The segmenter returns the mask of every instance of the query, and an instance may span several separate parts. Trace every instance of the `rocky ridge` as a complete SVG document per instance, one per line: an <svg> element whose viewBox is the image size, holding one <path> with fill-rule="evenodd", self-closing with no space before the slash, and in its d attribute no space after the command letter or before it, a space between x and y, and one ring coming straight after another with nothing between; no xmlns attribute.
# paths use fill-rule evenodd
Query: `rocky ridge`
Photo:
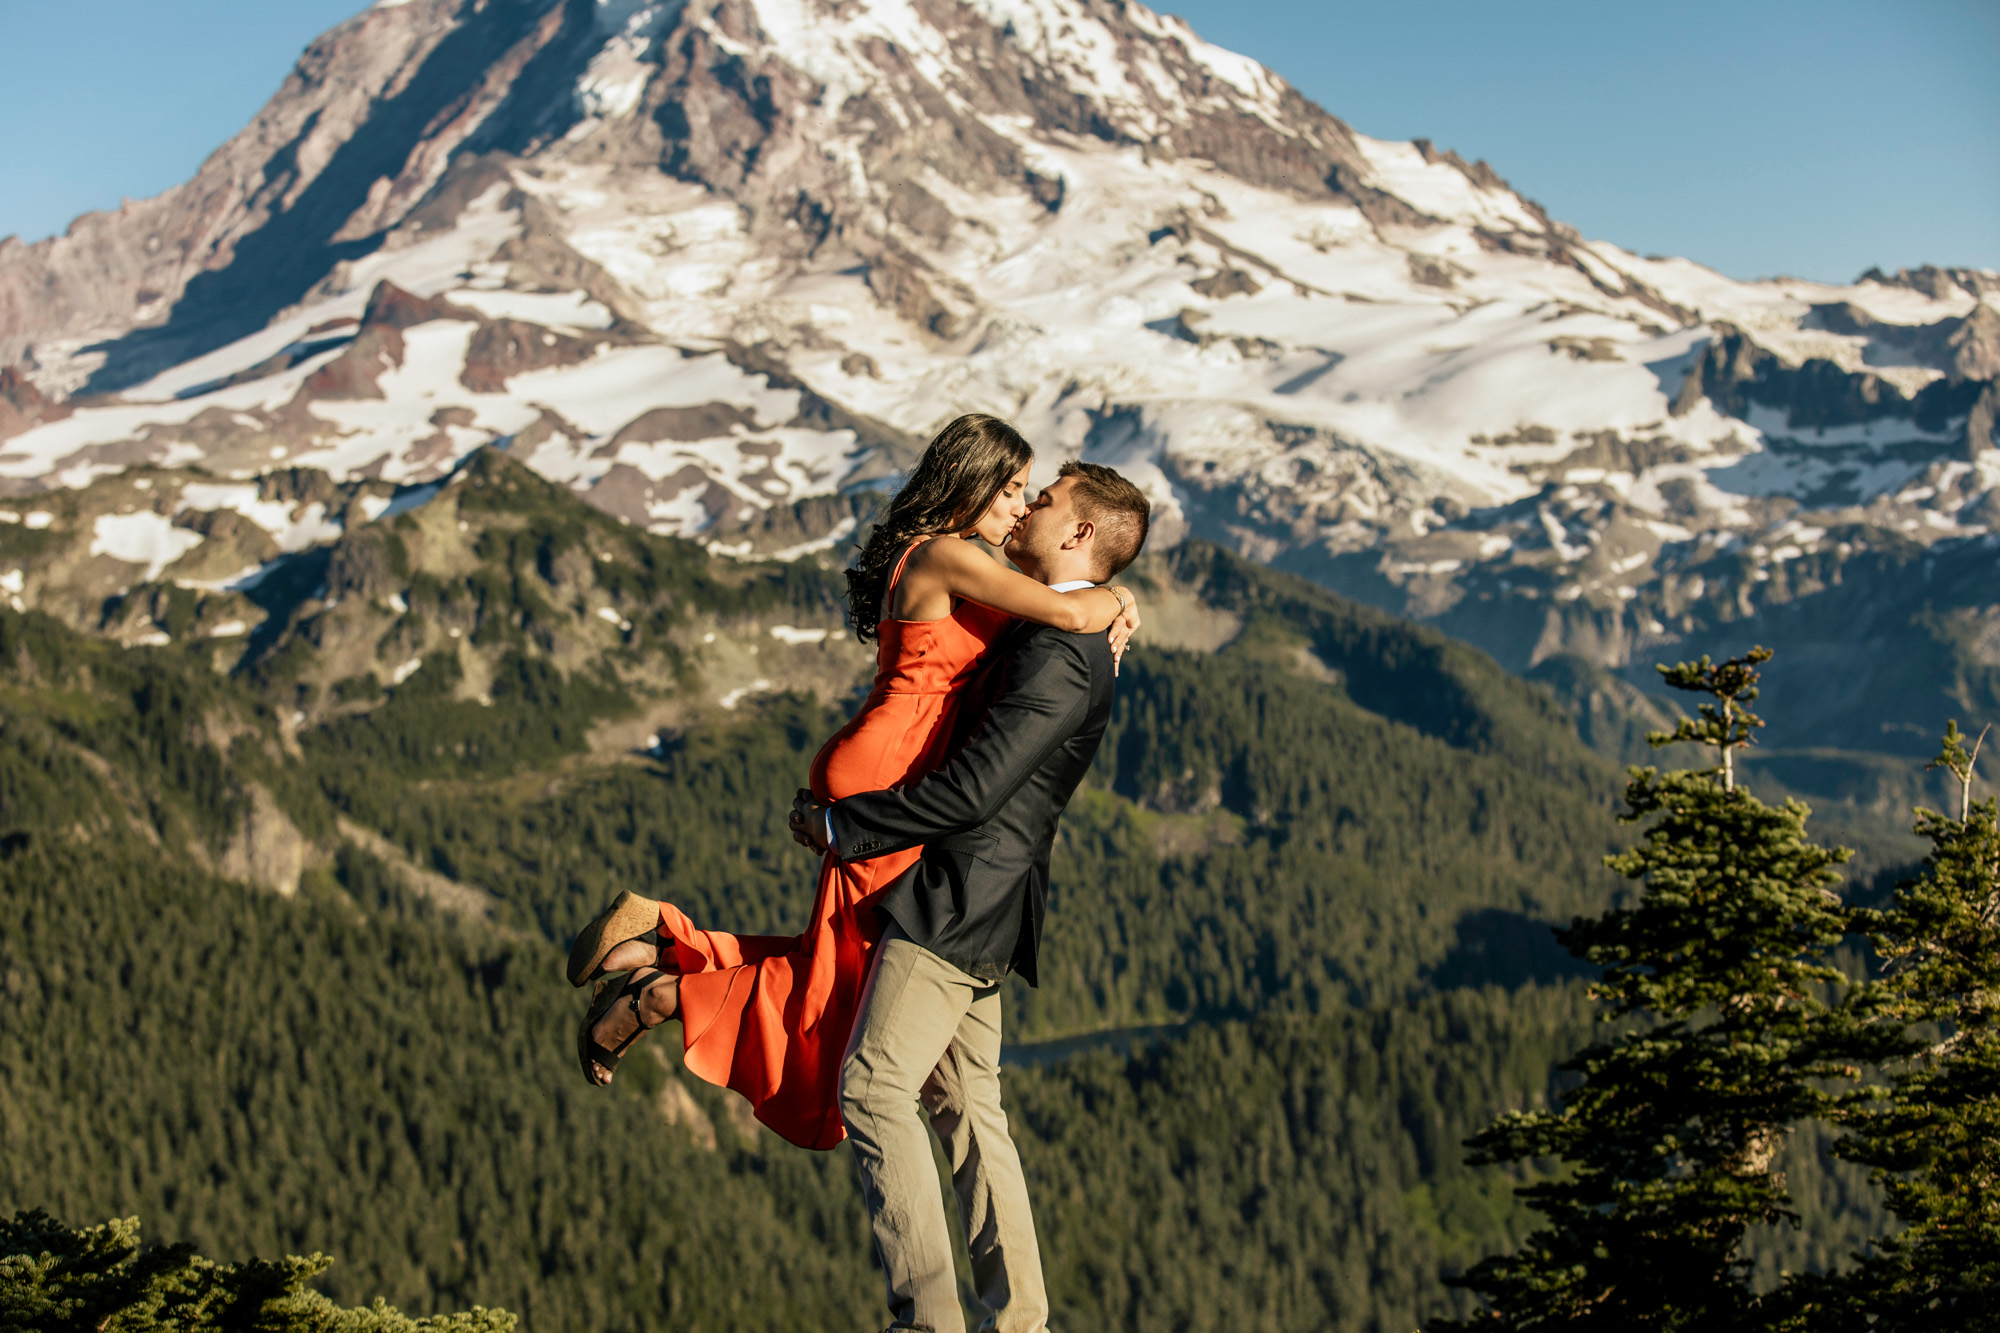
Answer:
<svg viewBox="0 0 2000 1333"><path fill-rule="evenodd" d="M124 586L274 567L450 475L472 450L495 445L622 519L741 554L803 554L841 540L930 429L962 409L1005 413L1054 455L1078 453L1128 469L1162 501L1162 539L1198 534L1469 638L1521 671L1571 656L1613 671L1786 628L1809 661L1834 661L1860 618L1879 647L1858 674L1884 683L1914 653L1924 678L1897 727L1943 708L1998 709L2000 274L1965 269L1870 272L1852 285L1731 281L1684 260L1645 258L1576 235L1479 162L1357 134L1256 64L1201 42L1180 22L1116 0L414 1L371 9L318 40L265 111L188 184L34 246L0 244L0 484L24 524L85 494L151 481L166 545L97 537L90 578L18 556L0 584L85 622ZM301 468L323 477L327 498L271 500ZM1903 744L1848 729L1836 743L1855 752ZM1830 711L1792 738L1833 743ZM1912 587L1952 590L1918 615Z"/></svg>

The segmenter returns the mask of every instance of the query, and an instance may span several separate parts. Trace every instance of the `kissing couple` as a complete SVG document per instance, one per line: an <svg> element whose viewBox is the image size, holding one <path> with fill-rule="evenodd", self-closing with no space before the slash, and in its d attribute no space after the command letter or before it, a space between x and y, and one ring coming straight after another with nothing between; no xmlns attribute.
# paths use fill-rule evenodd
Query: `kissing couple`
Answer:
<svg viewBox="0 0 2000 1333"><path fill-rule="evenodd" d="M1031 448L1007 422L975 413L940 430L847 573L850 622L861 641L877 640L877 676L862 709L820 749L789 819L794 838L823 856L809 924L799 936L738 935L699 928L673 904L624 893L577 936L567 967L572 984L597 986L578 1035L579 1062L590 1081L609 1084L621 1057L648 1031L678 1017L688 1070L749 1100L759 1120L796 1145L821 1150L851 1138L896 1329L964 1331L947 1226L924 1126L943 1141L962 1215L985 1330L1032 1333L1045 1327L1048 1309L1025 1183L1000 1100L1001 982L1010 971L1035 985L1052 844L1059 816L1091 763L1109 718L1117 661L1140 622L1131 592L1109 582L1136 557L1147 535L1151 506L1135 485L1107 467L1071 461L1028 503ZM1005 550L1017 573L972 547L973 539Z"/></svg>

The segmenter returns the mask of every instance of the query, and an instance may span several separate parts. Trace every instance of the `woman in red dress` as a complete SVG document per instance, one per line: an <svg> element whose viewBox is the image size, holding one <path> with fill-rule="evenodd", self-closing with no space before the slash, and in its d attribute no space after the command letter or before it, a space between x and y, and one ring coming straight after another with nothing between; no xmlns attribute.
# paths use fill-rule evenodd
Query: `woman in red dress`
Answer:
<svg viewBox="0 0 2000 1333"><path fill-rule="evenodd" d="M619 1058L644 1032L676 1016L682 1021L686 1066L700 1077L745 1095L759 1120L800 1146L827 1150L845 1138L837 1101L838 1075L882 923L872 901L921 856L921 848L852 864L824 858L808 928L798 936L750 936L700 929L676 906L625 892L579 935L568 962L572 984L599 983L578 1037L580 1064L593 1083L609 1084ZM1015 617L1078 631L1109 631L1117 651L1139 623L1124 588L1090 588L1062 594L1003 566L968 544L974 537L998 548L1024 514L1031 450L1014 428L990 416L968 414L938 433L848 574L850 617L860 639L878 638L878 673L865 705L818 753L811 768L812 792L820 802L905 784L944 763L963 688Z"/></svg>

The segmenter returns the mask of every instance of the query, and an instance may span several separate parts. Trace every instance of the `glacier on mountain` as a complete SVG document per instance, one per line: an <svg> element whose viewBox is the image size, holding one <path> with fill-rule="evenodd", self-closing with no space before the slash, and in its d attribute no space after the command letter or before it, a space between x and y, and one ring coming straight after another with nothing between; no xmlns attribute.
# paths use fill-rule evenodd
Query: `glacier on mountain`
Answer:
<svg viewBox="0 0 2000 1333"><path fill-rule="evenodd" d="M1160 503L1162 541L1201 535L1464 634L1520 669L1567 652L1615 667L1834 586L1864 553L1975 552L2000 529L2000 274L1935 268L1832 286L1783 278L1750 283L1577 236L1480 162L1355 133L1256 63L1201 42L1181 21L1110 0L600 0L593 6L414 0L369 10L315 42L276 99L189 184L32 247L0 243L0 488L16 497L91 486L135 469L201 469L202 482L153 492L159 524L232 508L288 551L367 518L268 479L310 468L343 485L418 486L442 479L478 448L503 448L621 518L735 554L802 557L846 540L931 430L960 411L989 410L1021 424L1048 463L1076 453L1128 470ZM150 520L113 515L126 582L212 583L197 534L137 539Z"/></svg>

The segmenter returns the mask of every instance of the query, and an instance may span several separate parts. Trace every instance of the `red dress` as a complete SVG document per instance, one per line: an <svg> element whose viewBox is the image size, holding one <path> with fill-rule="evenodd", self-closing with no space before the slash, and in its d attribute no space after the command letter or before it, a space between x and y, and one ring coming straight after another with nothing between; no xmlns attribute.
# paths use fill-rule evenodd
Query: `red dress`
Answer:
<svg viewBox="0 0 2000 1333"><path fill-rule="evenodd" d="M663 933L672 937L672 957L682 973L679 995L687 1067L703 1079L744 1095L760 1121L800 1147L829 1150L846 1137L838 1106L839 1073L883 921L871 902L919 858L921 848L849 864L825 857L807 930L799 936L755 936L700 930L673 905L662 903ZM944 761L963 687L984 660L1011 616L960 600L949 616L932 622L880 620L877 677L862 710L821 748L811 768L811 788L820 802L900 786L938 767ZM914 545L902 556L890 581L889 602Z"/></svg>

